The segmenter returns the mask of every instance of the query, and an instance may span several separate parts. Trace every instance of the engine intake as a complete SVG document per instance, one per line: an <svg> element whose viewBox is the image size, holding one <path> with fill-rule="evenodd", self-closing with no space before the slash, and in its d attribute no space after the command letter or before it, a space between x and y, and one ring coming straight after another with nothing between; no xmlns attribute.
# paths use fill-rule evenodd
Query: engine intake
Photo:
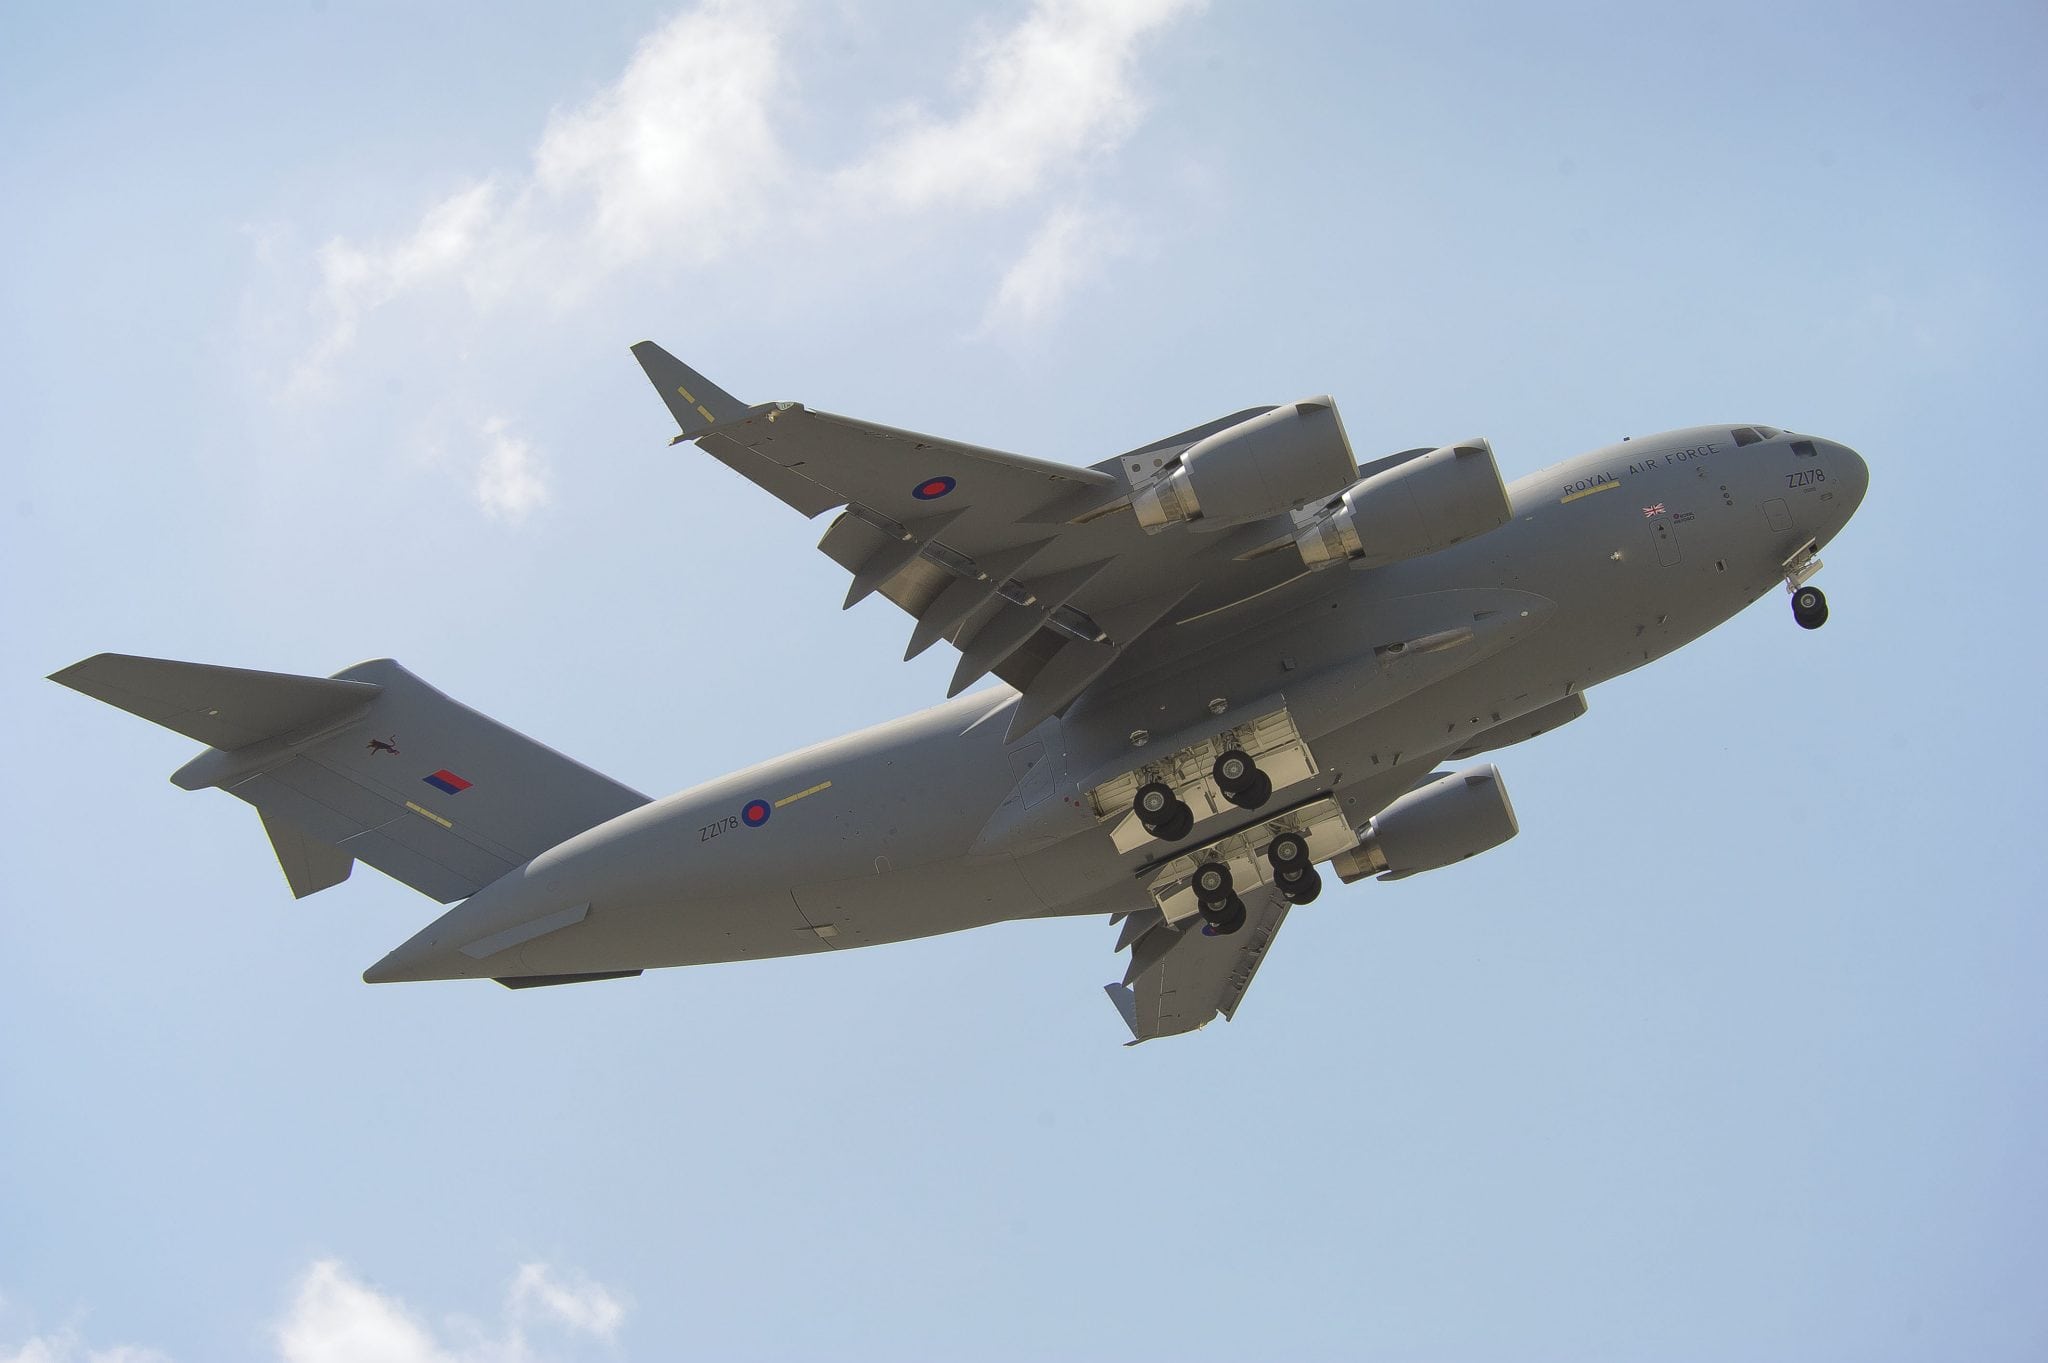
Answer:
<svg viewBox="0 0 2048 1363"><path fill-rule="evenodd" d="M1347 885L1374 874L1390 881L1462 861L1503 843L1518 833L1518 824L1498 769L1493 764L1482 764L1437 778L1398 799L1370 821L1357 847L1332 859L1329 866Z"/></svg>
<svg viewBox="0 0 2048 1363"><path fill-rule="evenodd" d="M1132 506L1139 523L1150 534L1180 523L1193 523L1202 529L1223 529L1272 516L1330 496L1356 480L1358 467L1332 399L1320 396L1279 407L1206 437L1181 453L1177 464L1133 496Z"/></svg>
<svg viewBox="0 0 2048 1363"><path fill-rule="evenodd" d="M1499 527L1511 518L1512 512L1489 441L1477 439L1433 450L1355 483L1320 517L1297 533L1295 544L1305 565L1315 570L1349 562L1367 568L1430 553Z"/></svg>

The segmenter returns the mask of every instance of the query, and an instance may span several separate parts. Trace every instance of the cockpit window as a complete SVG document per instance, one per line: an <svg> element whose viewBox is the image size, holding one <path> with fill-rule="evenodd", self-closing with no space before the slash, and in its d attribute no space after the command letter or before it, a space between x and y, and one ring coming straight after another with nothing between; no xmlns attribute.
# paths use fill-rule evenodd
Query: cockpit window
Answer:
<svg viewBox="0 0 2048 1363"><path fill-rule="evenodd" d="M1814 443L1810 440L1798 440L1791 442L1790 447L1795 456L1806 458L1816 457L1817 453Z"/></svg>
<svg viewBox="0 0 2048 1363"><path fill-rule="evenodd" d="M1738 447L1757 443L1764 438L1757 429L1750 427L1741 427L1732 429L1731 434Z"/></svg>

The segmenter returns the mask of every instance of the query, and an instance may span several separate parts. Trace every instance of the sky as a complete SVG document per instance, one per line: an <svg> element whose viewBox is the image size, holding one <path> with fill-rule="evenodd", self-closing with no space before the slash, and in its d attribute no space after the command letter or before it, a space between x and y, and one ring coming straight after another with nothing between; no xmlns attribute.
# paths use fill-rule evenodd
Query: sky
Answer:
<svg viewBox="0 0 2048 1363"><path fill-rule="evenodd" d="M0 950L0 1362L508 1363L655 1358L2037 1359L2048 1355L2048 1009L2037 559L2044 492L2048 18L2037 4L1371 6L1130 0L933 4L929 3L8 6L0 22L0 356L8 484L0 546L10 846ZM1455 869L1338 889L1293 916L1233 1023L1130 1050L1100 987L1123 969L1103 920L1034 921L845 954L652 973L629 983L512 993L487 984L362 985L358 974L437 910L374 871L295 903L248 809L165 782L191 744L42 679L103 649L310 674L391 655L454 696L641 789L660 793L941 699L951 652L898 662L905 624L880 597L842 614L843 574L812 547L821 531L685 446L626 349L656 339L746 401L781 399L1080 464L1251 404L1333 393L1362 457L1485 434L1511 479L1622 436L1702 422L1764 422L1844 440L1871 465L1870 496L1825 557L1832 621L1806 634L1774 595L1674 656L1594 690L1586 719L1501 755L1521 837Z"/></svg>

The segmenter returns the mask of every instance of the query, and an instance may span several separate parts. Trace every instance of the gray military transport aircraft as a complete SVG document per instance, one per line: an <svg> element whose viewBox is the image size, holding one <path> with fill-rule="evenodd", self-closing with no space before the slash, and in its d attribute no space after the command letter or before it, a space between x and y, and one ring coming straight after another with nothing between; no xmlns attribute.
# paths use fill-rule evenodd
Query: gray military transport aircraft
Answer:
<svg viewBox="0 0 2048 1363"><path fill-rule="evenodd" d="M1482 438L1358 462L1330 397L1239 411L1082 469L998 452L781 403L744 405L651 342L632 349L682 429L679 435L808 518L841 507L819 547L852 575L847 606L878 592L914 619L906 658L946 639L961 655L945 704L652 800L449 699L388 659L317 678L103 653L53 679L210 745L171 777L183 789L220 788L256 807L295 896L337 885L359 859L452 908L364 972L366 982L485 977L516 988L635 976L645 969L833 951L1033 917L1108 914L1129 967L1107 990L1136 1041L1192 1030L1234 1012L1291 908L1318 897L1324 865L1342 881L1398 879L1478 855L1519 831L1499 770L1467 760L1553 729L1586 712L1585 690L1696 639L1783 581L1802 627L1826 620L1816 554L1849 520L1867 489L1866 464L1845 445L1756 424L1695 427L1609 445L1505 486ZM960 695L990 673L1007 685Z"/></svg>

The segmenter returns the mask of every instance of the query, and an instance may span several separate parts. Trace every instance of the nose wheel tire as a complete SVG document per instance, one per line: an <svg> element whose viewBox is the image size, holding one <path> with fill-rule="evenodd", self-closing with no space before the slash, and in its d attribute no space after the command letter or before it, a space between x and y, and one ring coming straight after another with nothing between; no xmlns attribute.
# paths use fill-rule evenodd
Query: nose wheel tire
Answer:
<svg viewBox="0 0 2048 1363"><path fill-rule="evenodd" d="M1272 779L1257 767L1249 755L1238 749L1229 749L1218 755L1212 767L1212 776L1225 799L1240 808L1256 809L1268 801L1272 793Z"/></svg>
<svg viewBox="0 0 2048 1363"><path fill-rule="evenodd" d="M1142 825L1152 837L1170 842L1178 841L1191 831L1194 821L1193 811L1177 797L1171 787L1162 782L1150 782L1140 788L1134 798L1134 812Z"/></svg>
<svg viewBox="0 0 2048 1363"><path fill-rule="evenodd" d="M1208 935L1226 936L1236 933L1244 926L1247 916L1246 909L1241 899L1231 892L1225 900L1213 905L1205 903L1198 908L1205 925L1204 930Z"/></svg>
<svg viewBox="0 0 2048 1363"><path fill-rule="evenodd" d="M1795 591L1792 598L1792 608L1795 621L1800 627L1809 630L1817 629L1827 621L1829 612L1825 596L1819 589L1808 586Z"/></svg>

